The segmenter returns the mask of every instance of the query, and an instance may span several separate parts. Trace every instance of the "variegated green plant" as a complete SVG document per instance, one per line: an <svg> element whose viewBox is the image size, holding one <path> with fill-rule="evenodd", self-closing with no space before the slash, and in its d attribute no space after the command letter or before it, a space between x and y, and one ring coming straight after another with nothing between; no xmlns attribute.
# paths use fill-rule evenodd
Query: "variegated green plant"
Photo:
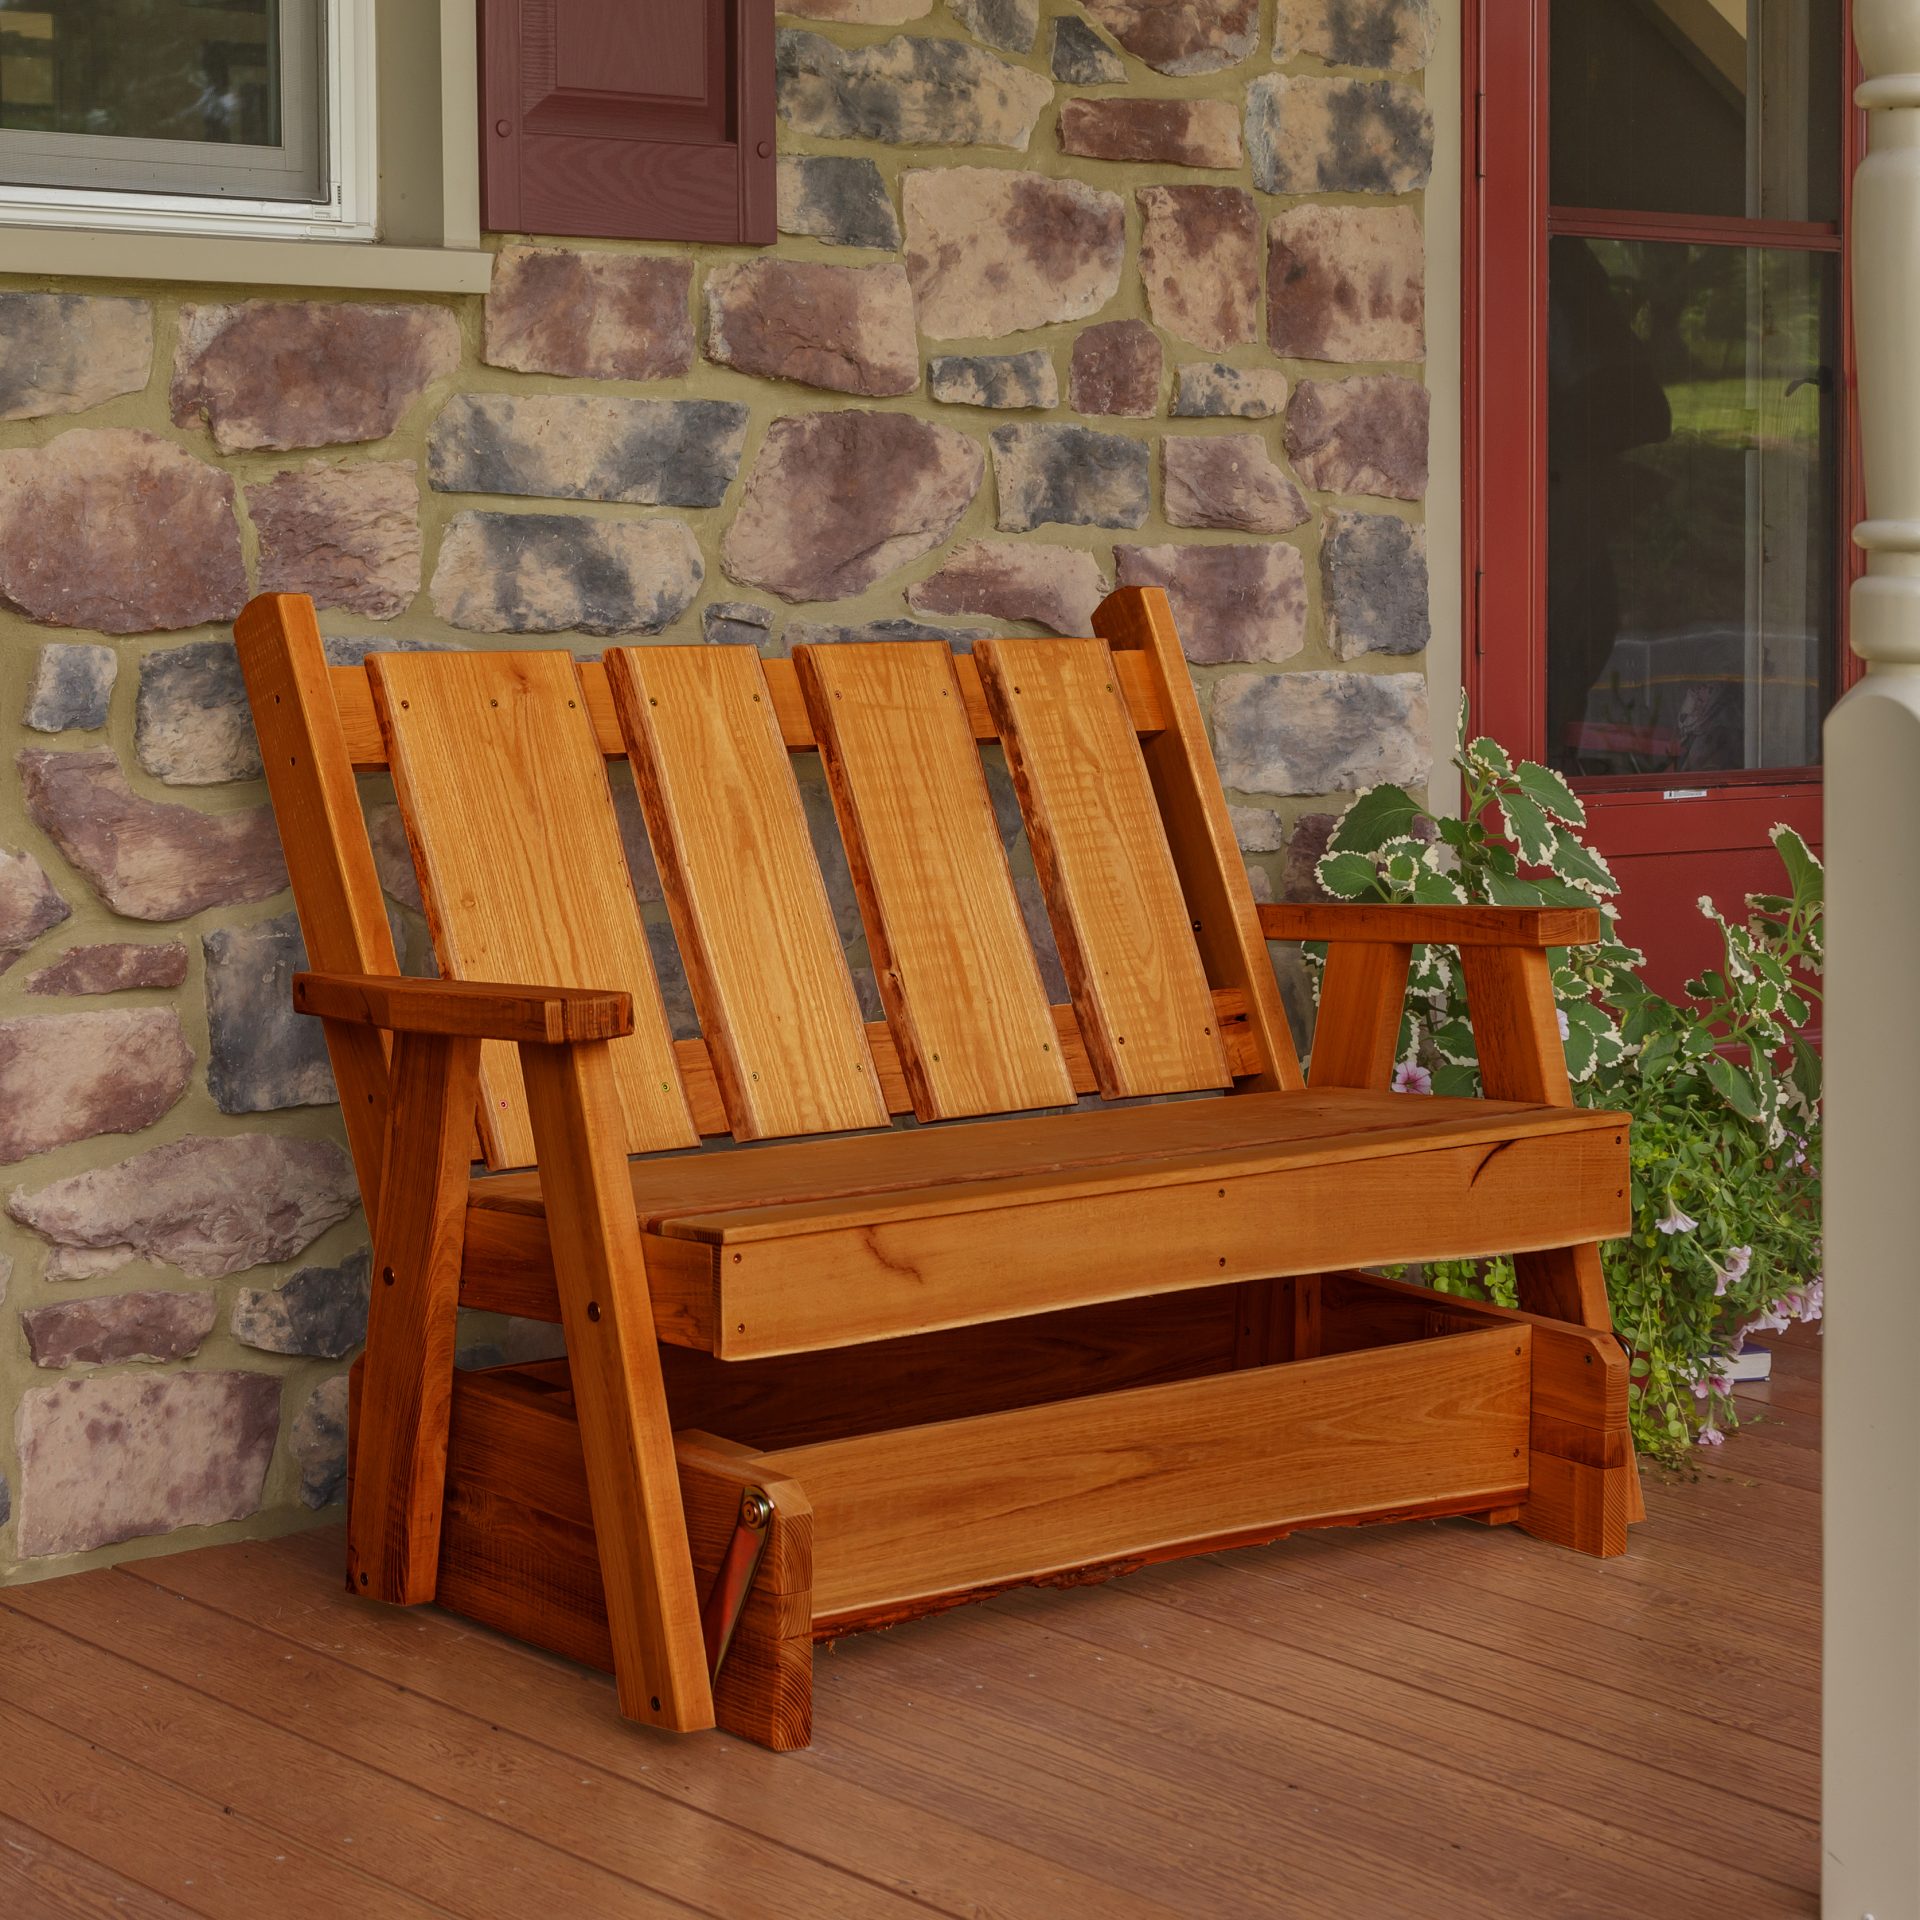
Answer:
<svg viewBox="0 0 1920 1920"><path fill-rule="evenodd" d="M1689 982L1679 1002L1653 992L1639 975L1644 957L1617 937L1614 901L1619 887L1603 859L1581 839L1585 809L1559 775L1480 738L1456 756L1464 802L1458 818L1437 814L1402 789L1385 785L1362 794L1340 819L1318 871L1335 897L1461 904L1598 906L1602 940L1549 956L1570 1075L1580 1102L1632 1114L1633 1229L1603 1250L1616 1327L1631 1353L1631 1407L1638 1443L1671 1460L1691 1441L1716 1445L1734 1417L1723 1369L1746 1333L1820 1317L1819 1060L1804 1032L1813 1018L1821 960L1822 868L1798 835L1781 826L1772 836L1785 870L1786 892L1748 897L1745 921L1728 921L1703 897L1699 907L1720 932L1724 963ZM1469 1096L1480 1089L1462 980L1451 949L1416 948L1394 1082L1403 1091ZM1512 1300L1511 1268L1495 1262L1442 1264L1427 1276L1444 1289Z"/></svg>

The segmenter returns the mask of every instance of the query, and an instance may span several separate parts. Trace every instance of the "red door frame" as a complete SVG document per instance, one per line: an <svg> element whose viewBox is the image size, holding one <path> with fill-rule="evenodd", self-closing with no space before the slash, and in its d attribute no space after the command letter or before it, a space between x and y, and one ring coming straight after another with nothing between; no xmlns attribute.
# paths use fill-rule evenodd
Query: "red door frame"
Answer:
<svg viewBox="0 0 1920 1920"><path fill-rule="evenodd" d="M1492 735L1517 754L1545 759L1547 503L1546 306L1549 233L1547 0L1476 0L1464 15L1463 80L1468 153L1462 172L1465 673L1474 731ZM1820 844L1820 771L1813 768L1689 776L1616 777L1575 783L1588 803L1594 839L1623 870L1626 931L1646 944L1681 909L1709 889L1734 906L1740 893L1765 883L1767 827L1784 820ZM1849 104L1858 75L1851 53L1842 63L1847 149L1838 250L1841 256L1839 585L1844 588L1864 563L1850 539L1861 501L1854 358L1848 291L1853 172L1863 147L1865 117ZM1704 218L1657 223L1665 237L1725 240L1731 222ZM1857 679L1861 667L1845 644L1846 595L1840 592L1835 694ZM1695 963L1692 951L1676 950L1672 966L1655 966L1669 988ZM1803 241L1831 230L1775 225L1772 234ZM1630 225L1633 217L1607 214L1606 232ZM1843 0L1843 27L1851 50L1851 0ZM1562 215L1551 230L1572 230L1584 222ZM1759 241L1772 236L1766 227L1739 225Z"/></svg>

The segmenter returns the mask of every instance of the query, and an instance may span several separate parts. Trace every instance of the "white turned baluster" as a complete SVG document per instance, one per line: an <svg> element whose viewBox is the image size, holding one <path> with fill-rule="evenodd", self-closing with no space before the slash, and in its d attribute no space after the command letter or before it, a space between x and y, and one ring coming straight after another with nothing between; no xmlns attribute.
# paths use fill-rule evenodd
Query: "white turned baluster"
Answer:
<svg viewBox="0 0 1920 1920"><path fill-rule="evenodd" d="M1853 205L1852 282L1868 516L1855 535L1868 554L1868 571L1851 592L1851 637L1869 672L1827 720L1825 829L1829 900L1826 1014L1825 1638L1823 1912L1833 1920L1920 1916L1920 1009L1914 1002L1920 979L1920 0L1854 0L1855 37L1867 79L1857 97L1870 111L1870 150L1857 175Z"/></svg>

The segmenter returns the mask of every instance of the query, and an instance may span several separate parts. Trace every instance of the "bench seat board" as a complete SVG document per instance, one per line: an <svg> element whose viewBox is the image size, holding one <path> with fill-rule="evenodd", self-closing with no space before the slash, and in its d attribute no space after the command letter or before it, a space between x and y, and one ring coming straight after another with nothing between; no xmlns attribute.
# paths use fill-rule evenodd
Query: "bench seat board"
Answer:
<svg viewBox="0 0 1920 1920"><path fill-rule="evenodd" d="M888 1114L791 767L774 718L757 655L746 648L657 646L610 651L608 670L674 929L731 1129L738 1139L753 1139L886 1126Z"/></svg>
<svg viewBox="0 0 1920 1920"><path fill-rule="evenodd" d="M950 651L940 644L858 643L799 648L794 658L812 711L881 993L917 1118L929 1121L1069 1104L1074 1097L1061 1045L1017 900L975 740L966 720Z"/></svg>

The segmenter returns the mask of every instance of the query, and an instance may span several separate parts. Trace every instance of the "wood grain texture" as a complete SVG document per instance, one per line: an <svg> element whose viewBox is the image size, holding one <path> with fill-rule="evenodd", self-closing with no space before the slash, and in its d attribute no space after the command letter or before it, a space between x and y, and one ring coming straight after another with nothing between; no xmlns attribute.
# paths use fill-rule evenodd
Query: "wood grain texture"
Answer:
<svg viewBox="0 0 1920 1920"><path fill-rule="evenodd" d="M1257 909L1262 928L1268 939L1330 942L1361 941L1541 949L1592 943L1601 937L1601 923L1598 908L1515 908L1477 905L1429 906L1406 903L1340 902L1264 903Z"/></svg>
<svg viewBox="0 0 1920 1920"><path fill-rule="evenodd" d="M321 672L332 689L336 722L354 772L387 771L390 765L387 742L381 730L366 666L327 668L322 661ZM783 738L790 751L810 751L819 745L793 662L770 658L760 663ZM1169 724L1157 678L1149 662L1140 653L1115 653L1117 680L1136 731L1144 737L1156 734ZM606 759L624 758L627 752L603 662L590 660L578 663L580 682L598 750ZM998 732L983 691L978 666L969 653L953 655L956 684L976 740L997 741ZM300 596L261 596L262 600L296 599ZM1129 589L1109 600L1121 600Z"/></svg>
<svg viewBox="0 0 1920 1920"><path fill-rule="evenodd" d="M1411 945L1355 941L1329 949L1314 1026L1310 1063L1310 1084L1317 1088L1348 1087L1382 1091L1390 1088L1397 1054L1412 953Z"/></svg>
<svg viewBox="0 0 1920 1920"><path fill-rule="evenodd" d="M1073 1000L1103 1095L1119 1097L1223 1087L1232 1080L1216 1027L1211 996L1151 784L1118 684L1112 656L1103 640L980 641L974 648L1028 826L1029 840Z"/></svg>
<svg viewBox="0 0 1920 1920"><path fill-rule="evenodd" d="M551 652L376 655L368 663L441 972L454 979L623 991L633 998L634 1032L612 1045L629 1152L695 1144L697 1137L687 1106L606 783L569 654ZM529 1165L535 1150L518 1060L503 1042L482 1046L481 1132L490 1166Z"/></svg>
<svg viewBox="0 0 1920 1920"><path fill-rule="evenodd" d="M351 747L337 707L338 671L328 668L311 601L304 595L268 594L251 599L234 625L236 649L309 961L315 968L342 972L398 975L399 966L355 781ZM378 1222L382 1161L386 1149L388 1043L384 1036L353 1024L328 1024L326 1044L369 1226ZM352 669L352 680L376 738L379 730L364 671Z"/></svg>
<svg viewBox="0 0 1920 1920"><path fill-rule="evenodd" d="M632 1004L629 994L576 988L532 988L480 982L303 972L294 975L291 994L296 1012L328 1019L358 1022L390 1031L553 1044L574 1040L618 1038L633 1031Z"/></svg>
<svg viewBox="0 0 1920 1920"><path fill-rule="evenodd" d="M350 1589L378 1600L414 1605L433 1599L445 1474L448 1406L452 1383L479 1041L403 1033L394 1044L389 1142L383 1186L388 1199L373 1239L363 1416L353 1427L355 1495L348 1531L347 1579Z"/></svg>
<svg viewBox="0 0 1920 1920"><path fill-rule="evenodd" d="M943 646L882 643L799 648L794 659L812 714L861 910L876 978L916 1117L926 1122L1071 1103L1075 1094L1017 899L972 730L966 720L951 653Z"/></svg>
<svg viewBox="0 0 1920 1920"><path fill-rule="evenodd" d="M1527 1334L1498 1331L1249 1371L776 1452L759 1464L804 1486L815 1510L814 1612L816 1632L838 1618L1155 1551L1186 1540L1283 1527L1326 1515L1362 1516L1444 1499L1506 1504L1526 1485Z"/></svg>
<svg viewBox="0 0 1920 1920"><path fill-rule="evenodd" d="M596 1545L605 1586L621 1709L628 1717L685 1731L711 1726L713 1712L649 1295L626 1167L625 1131L611 1054L619 1042L592 1042L562 1047L525 1047L522 1052L530 1114L540 1153L549 1234L585 1455Z"/></svg>
<svg viewBox="0 0 1920 1920"><path fill-rule="evenodd" d="M1107 596L1093 615L1094 632L1109 643L1122 688L1142 674L1165 724L1157 732L1140 727L1143 754L1206 974L1216 988L1232 988L1244 995L1253 1058L1250 1085L1259 1091L1301 1086L1298 1057L1210 749L1204 722L1166 593L1160 588L1126 587ZM1129 692L1129 708L1141 712L1138 696Z"/></svg>
<svg viewBox="0 0 1920 1920"><path fill-rule="evenodd" d="M745 647L658 647L614 649L606 662L674 929L731 1129L742 1140L885 1126L889 1118L798 792L755 654Z"/></svg>

